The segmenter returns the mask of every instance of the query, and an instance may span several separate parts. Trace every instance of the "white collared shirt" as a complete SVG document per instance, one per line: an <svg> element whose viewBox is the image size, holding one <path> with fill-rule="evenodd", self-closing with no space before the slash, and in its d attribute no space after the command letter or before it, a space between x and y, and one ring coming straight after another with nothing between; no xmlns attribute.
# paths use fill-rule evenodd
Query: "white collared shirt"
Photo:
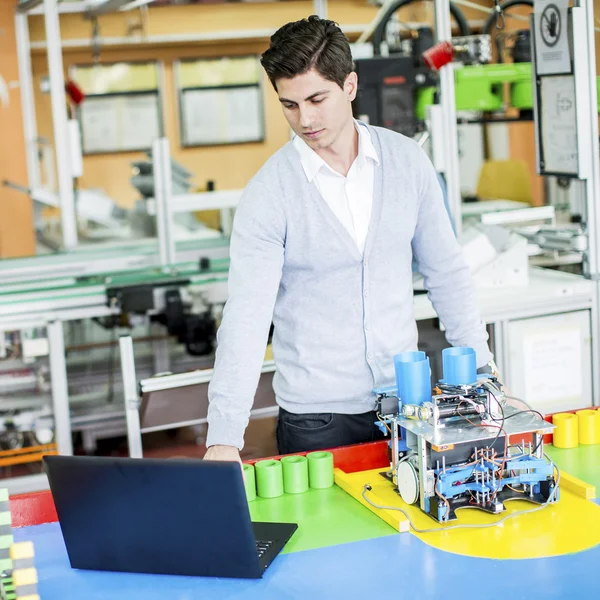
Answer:
<svg viewBox="0 0 600 600"><path fill-rule="evenodd" d="M300 156L302 167L309 181L313 181L324 200L354 240L359 250L363 255L370 221L373 202L375 164L379 164L379 158L372 143L368 129L355 121L355 125L359 135L358 154L345 177L335 171L313 150L299 136L295 136L293 143Z"/></svg>

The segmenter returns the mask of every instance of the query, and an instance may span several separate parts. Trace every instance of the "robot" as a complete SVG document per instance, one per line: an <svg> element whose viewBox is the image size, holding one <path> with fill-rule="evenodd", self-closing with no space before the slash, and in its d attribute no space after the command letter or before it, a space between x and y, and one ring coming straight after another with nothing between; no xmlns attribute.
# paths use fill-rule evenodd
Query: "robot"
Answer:
<svg viewBox="0 0 600 600"><path fill-rule="evenodd" d="M443 378L431 389L429 358L422 352L405 352L394 357L397 387L375 390L378 400L378 424L382 431L391 437L391 468L383 475L391 481L406 504L416 505L438 522L445 523L456 519L456 511L461 508L472 507L497 515L506 510L505 501L513 499L525 500L542 506L559 500L559 491L553 463L543 455L543 437L555 427L543 419L542 415L526 405L522 408L509 404L502 385L494 375L477 375L475 351L471 348L453 347L442 351Z"/></svg>

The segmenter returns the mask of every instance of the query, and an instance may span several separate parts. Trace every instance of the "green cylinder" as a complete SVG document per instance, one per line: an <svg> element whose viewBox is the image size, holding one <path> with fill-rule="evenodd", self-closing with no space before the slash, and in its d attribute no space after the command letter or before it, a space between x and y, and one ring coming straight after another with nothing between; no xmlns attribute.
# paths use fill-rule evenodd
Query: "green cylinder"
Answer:
<svg viewBox="0 0 600 600"><path fill-rule="evenodd" d="M255 470L253 465L247 464L243 464L244 475L244 479L246 494L248 501L253 501L256 497L256 485Z"/></svg>
<svg viewBox="0 0 600 600"><path fill-rule="evenodd" d="M309 484L312 489L322 489L332 487L334 483L333 460L333 456L331 452L320 451L307 454L309 477Z"/></svg>
<svg viewBox="0 0 600 600"><path fill-rule="evenodd" d="M255 463L257 495L262 498L274 498L283 495L283 483L282 464L277 460L263 460Z"/></svg>
<svg viewBox="0 0 600 600"><path fill-rule="evenodd" d="M308 464L306 457L297 455L283 457L281 460L283 473L283 480L284 492L288 494L299 494L307 491L309 487Z"/></svg>

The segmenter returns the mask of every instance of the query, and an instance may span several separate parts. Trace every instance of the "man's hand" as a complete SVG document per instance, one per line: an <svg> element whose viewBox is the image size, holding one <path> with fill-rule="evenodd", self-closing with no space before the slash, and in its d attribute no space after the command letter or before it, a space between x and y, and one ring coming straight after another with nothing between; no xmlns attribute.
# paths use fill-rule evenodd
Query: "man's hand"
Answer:
<svg viewBox="0 0 600 600"><path fill-rule="evenodd" d="M242 464L239 451L237 447L225 445L215 445L208 448L204 458L206 460L229 461L233 461Z"/></svg>

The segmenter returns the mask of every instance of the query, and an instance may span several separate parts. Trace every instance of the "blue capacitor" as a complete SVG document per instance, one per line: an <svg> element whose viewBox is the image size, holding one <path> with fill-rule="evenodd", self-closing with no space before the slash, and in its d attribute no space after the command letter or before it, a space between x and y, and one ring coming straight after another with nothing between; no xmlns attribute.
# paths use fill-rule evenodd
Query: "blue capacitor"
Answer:
<svg viewBox="0 0 600 600"><path fill-rule="evenodd" d="M402 404L414 404L421 405L423 402L431 400L431 375L429 358L421 351L416 351L412 352L404 352L394 356L394 360L398 393L398 396Z"/></svg>
<svg viewBox="0 0 600 600"><path fill-rule="evenodd" d="M467 385L475 383L477 379L476 354L474 349L469 347L451 347L442 350L443 382L450 385Z"/></svg>

